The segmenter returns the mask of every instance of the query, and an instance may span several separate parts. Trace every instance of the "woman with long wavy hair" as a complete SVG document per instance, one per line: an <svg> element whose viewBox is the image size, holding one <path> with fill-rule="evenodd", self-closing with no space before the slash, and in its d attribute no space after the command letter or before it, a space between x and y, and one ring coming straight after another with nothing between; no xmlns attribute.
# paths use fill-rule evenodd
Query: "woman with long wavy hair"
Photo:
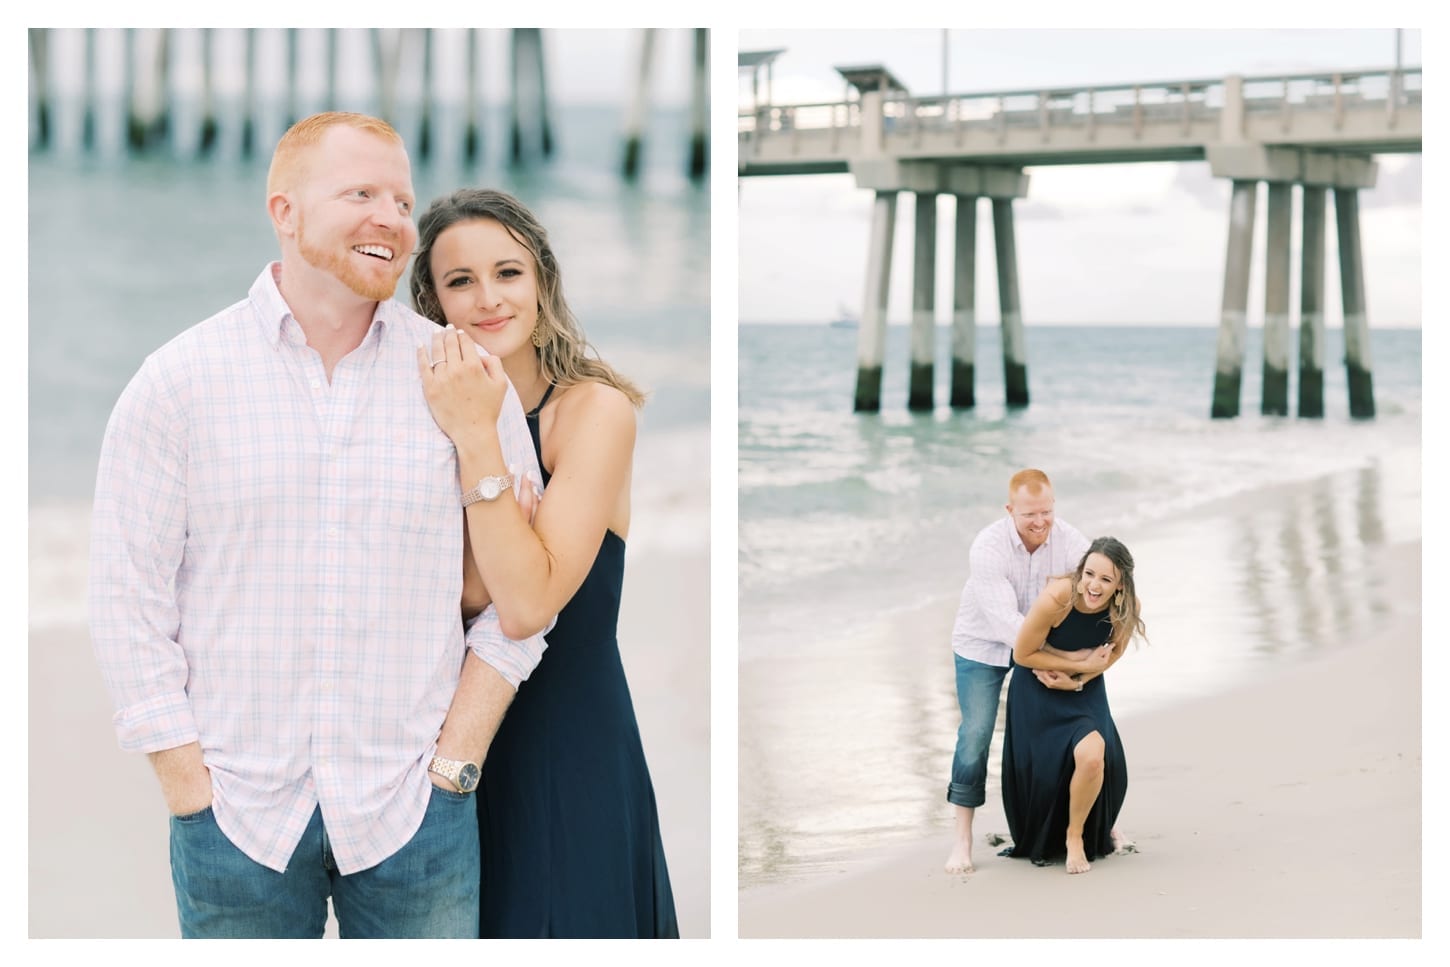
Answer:
<svg viewBox="0 0 1450 967"><path fill-rule="evenodd" d="M541 664L520 687L488 751L477 793L482 850L481 935L488 937L674 937L678 929L650 778L615 636L630 510L630 481L640 390L594 355L564 297L559 268L544 228L517 199L498 191L465 188L434 202L419 220L419 248L410 282L415 308L441 326L430 353L420 350L420 373L434 418L455 443L466 510L465 614L495 605L505 634L524 637L556 617ZM524 407L546 486L536 505L527 490L517 503L493 427L509 381Z"/></svg>
<svg viewBox="0 0 1450 967"><path fill-rule="evenodd" d="M1008 694L1002 770L1003 804L1013 842L1009 855L1043 865L1064 857L1068 874L1087 873L1093 860L1125 847L1113 831L1126 794L1128 776L1123 747L1110 710L1103 673L1121 658L1133 636L1147 636L1134 580L1134 562L1126 547L1113 537L1094 539L1074 573L1050 580L1024 619L1013 652L1013 669ZM1048 670L1038 654L1045 645L1081 659L1083 669L1071 674Z"/></svg>

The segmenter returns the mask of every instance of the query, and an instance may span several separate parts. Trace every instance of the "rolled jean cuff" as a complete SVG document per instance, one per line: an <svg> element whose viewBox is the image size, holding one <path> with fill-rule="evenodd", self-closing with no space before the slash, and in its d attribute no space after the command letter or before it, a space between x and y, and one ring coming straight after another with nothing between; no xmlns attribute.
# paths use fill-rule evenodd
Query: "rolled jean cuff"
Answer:
<svg viewBox="0 0 1450 967"><path fill-rule="evenodd" d="M982 806L985 801L985 786L973 787L953 782L948 785L946 798L948 802L954 805L966 808L976 808Z"/></svg>

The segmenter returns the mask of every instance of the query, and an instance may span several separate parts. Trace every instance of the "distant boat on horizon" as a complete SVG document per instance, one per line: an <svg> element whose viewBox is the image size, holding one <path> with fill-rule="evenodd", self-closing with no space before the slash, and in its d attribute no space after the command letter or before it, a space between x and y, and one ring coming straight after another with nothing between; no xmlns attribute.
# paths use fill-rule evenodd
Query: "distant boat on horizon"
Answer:
<svg viewBox="0 0 1450 967"><path fill-rule="evenodd" d="M859 317L843 305L839 305L836 317L828 324L832 327L837 328L856 328L859 324Z"/></svg>

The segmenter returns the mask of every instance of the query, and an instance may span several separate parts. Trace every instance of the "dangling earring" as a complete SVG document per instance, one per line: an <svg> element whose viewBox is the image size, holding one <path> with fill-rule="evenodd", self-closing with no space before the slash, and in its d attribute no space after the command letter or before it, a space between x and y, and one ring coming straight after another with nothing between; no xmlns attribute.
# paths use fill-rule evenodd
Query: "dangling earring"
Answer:
<svg viewBox="0 0 1450 967"><path fill-rule="evenodd" d="M1117 608L1121 609L1124 605L1124 600L1125 594L1123 590L1119 590L1114 597L1114 603Z"/></svg>
<svg viewBox="0 0 1450 967"><path fill-rule="evenodd" d="M546 343L546 339L541 326L536 325L532 332L531 339L533 345L537 348L543 348Z"/></svg>

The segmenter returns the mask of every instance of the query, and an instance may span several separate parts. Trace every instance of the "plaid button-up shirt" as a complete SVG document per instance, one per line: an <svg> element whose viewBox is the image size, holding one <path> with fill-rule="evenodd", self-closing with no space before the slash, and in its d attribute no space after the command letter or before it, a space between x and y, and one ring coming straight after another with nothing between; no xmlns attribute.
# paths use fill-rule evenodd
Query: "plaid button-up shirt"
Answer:
<svg viewBox="0 0 1450 967"><path fill-rule="evenodd" d="M1011 664L1012 650L1023 620L1050 578L1073 572L1091 543L1075 528L1063 521L1055 519L1046 541L1034 552L1028 552L1010 515L984 528L973 541L969 552L970 574L962 590L953 631L953 651L961 657L1002 668Z"/></svg>
<svg viewBox="0 0 1450 967"><path fill-rule="evenodd" d="M455 448L432 418L418 378L416 352L437 328L396 301L381 302L362 344L335 366L331 382L277 289L275 262L258 277L246 299L188 330L148 357L116 404L103 442L92 525L90 616L94 648L116 709L114 720L122 748L149 753L199 741L212 779L215 817L221 831L248 856L273 870L284 870L315 808L320 806L338 869L346 875L375 865L406 844L421 824L431 790L426 770L469 648L516 686L537 664L545 647L542 634L521 643L504 638L491 607L466 630L460 616L464 524ZM517 395L510 388L498 426L505 460L538 478L537 463Z"/></svg>

